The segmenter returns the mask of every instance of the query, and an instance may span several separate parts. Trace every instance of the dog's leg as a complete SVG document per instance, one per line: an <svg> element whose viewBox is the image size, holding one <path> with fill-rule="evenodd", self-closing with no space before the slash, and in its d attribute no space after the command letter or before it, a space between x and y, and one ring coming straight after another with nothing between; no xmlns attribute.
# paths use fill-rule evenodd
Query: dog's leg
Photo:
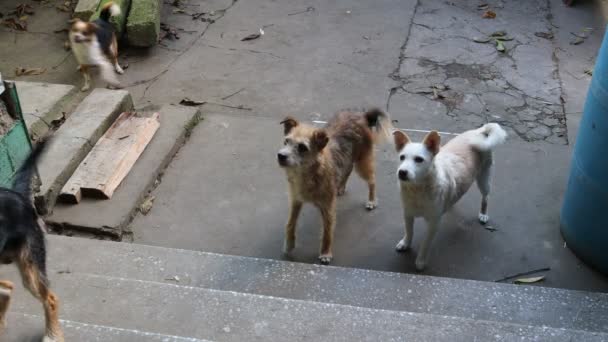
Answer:
<svg viewBox="0 0 608 342"><path fill-rule="evenodd" d="M431 244L439 228L440 221L440 217L433 217L431 218L425 218L427 222L428 229L427 230L427 234L422 244L415 262L416 269L421 272L426 266L429 252Z"/></svg>
<svg viewBox="0 0 608 342"><path fill-rule="evenodd" d="M0 281L0 334L6 326L6 317L5 317L9 307L13 288L13 284L8 281Z"/></svg>
<svg viewBox="0 0 608 342"><path fill-rule="evenodd" d="M118 57L117 59L116 55L113 59L113 63L115 71L119 74L124 74L124 71L120 65L118 61Z"/></svg>
<svg viewBox="0 0 608 342"><path fill-rule="evenodd" d="M488 202L488 198L490 193L491 187L492 156L489 152L483 156L481 165L481 169L477 177L476 182L479 189L482 195L481 205L480 212L478 218L480 223L485 224L489 221L489 217L487 208Z"/></svg>
<svg viewBox="0 0 608 342"><path fill-rule="evenodd" d="M296 230L297 220L299 215L302 207L302 202L294 200L290 200L289 218L285 229L285 238L283 250L284 254L289 254L295 247L296 234Z"/></svg>
<svg viewBox="0 0 608 342"><path fill-rule="evenodd" d="M368 199L366 203L366 209L371 210L375 209L377 206L377 201L375 191L375 173L374 156L373 149L370 149L364 156L361 160L357 161L355 167L357 172L368 184Z"/></svg>
<svg viewBox="0 0 608 342"><path fill-rule="evenodd" d="M346 186L351 173L353 168L353 165L351 165L344 167L346 168L344 172L343 178L340 183L337 194L340 196L344 195Z"/></svg>
<svg viewBox="0 0 608 342"><path fill-rule="evenodd" d="M333 257L332 250L333 236L335 227L336 215L336 201L334 197L330 202L322 205L317 205L322 215L323 227L319 259L322 264L329 264Z"/></svg>
<svg viewBox="0 0 608 342"><path fill-rule="evenodd" d="M121 87L120 83L116 77L114 71L114 67L106 60L105 60L99 64L98 65L100 69L102 78L107 82L109 83L109 85L115 88L119 88Z"/></svg>
<svg viewBox="0 0 608 342"><path fill-rule="evenodd" d="M403 238L398 243L396 247L397 252L402 252L406 251L411 247L411 243L413 238L413 236L414 216L408 216L408 214L404 212L405 230L405 234Z"/></svg>
<svg viewBox="0 0 608 342"><path fill-rule="evenodd" d="M83 91L84 92L90 89L90 82L91 80L88 66L84 65L80 65L80 70L83 75L84 79L84 84L80 91Z"/></svg>
<svg viewBox="0 0 608 342"><path fill-rule="evenodd" d="M58 313L59 301L57 297L48 287L48 282L43 272L45 255L38 255L34 259L27 249L18 260L17 265L20 271L22 278L24 287L36 298L42 302L44 309L46 330L43 342L64 342L63 333L60 326L58 318Z"/></svg>
<svg viewBox="0 0 608 342"><path fill-rule="evenodd" d="M117 41L115 35L112 40L110 48L111 54L111 60L113 64L115 70L118 74L122 74L125 72L124 71L118 62L118 46Z"/></svg>

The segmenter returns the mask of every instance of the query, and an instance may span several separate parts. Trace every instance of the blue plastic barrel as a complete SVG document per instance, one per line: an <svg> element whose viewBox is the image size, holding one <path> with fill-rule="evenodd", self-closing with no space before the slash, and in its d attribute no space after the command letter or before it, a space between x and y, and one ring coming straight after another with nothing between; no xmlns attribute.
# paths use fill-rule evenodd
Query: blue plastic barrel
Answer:
<svg viewBox="0 0 608 342"><path fill-rule="evenodd" d="M600 49L586 101L583 114L574 149L567 188L561 214L561 230L568 247L581 259L603 273L608 274L608 31L607 31Z"/></svg>

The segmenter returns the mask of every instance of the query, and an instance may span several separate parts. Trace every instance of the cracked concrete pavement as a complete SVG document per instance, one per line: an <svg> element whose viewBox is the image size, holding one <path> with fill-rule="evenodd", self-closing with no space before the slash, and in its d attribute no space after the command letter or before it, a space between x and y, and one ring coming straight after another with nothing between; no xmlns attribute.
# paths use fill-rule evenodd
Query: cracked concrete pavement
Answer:
<svg viewBox="0 0 608 342"><path fill-rule="evenodd" d="M196 21L165 4L163 22L179 29L180 40L165 40L152 50L123 49L120 59L130 65L122 79L138 108L153 108L187 98L210 102L201 108L206 117L170 165L153 194L156 198L150 214L138 216L132 224L134 242L231 254L279 259L287 210L285 180L273 158L282 138L278 120L288 113L305 120L326 120L335 110L346 107L381 106L388 109L397 127L458 133L489 121L501 122L511 134L508 143L498 149L493 193L490 205L492 232L475 222L480 195L474 187L447 216L436 240L426 274L493 281L509 274L550 266L544 285L585 290L608 291L608 280L581 263L564 245L559 232L559 211L567 175L571 149L590 77L583 70L592 68L605 26L599 0L568 9L558 0L486 1L497 14L496 19L482 19L478 1L394 0L319 1L226 0L188 1L184 7L187 12L213 12L214 23ZM378 186L380 207L370 214L363 209L364 186L355 176L349 183L346 196L340 200L334 255L336 265L402 272L414 272L413 261L425 229L422 221L416 223L413 253L401 255L392 250L404 231L395 177L396 157L390 146L381 146L378 155ZM318 243L318 213L306 207L299 222L296 261L315 262ZM73 60L69 57L57 70L30 79L80 84ZM17 51L40 38L35 34L15 34L2 31L0 35L17 41L0 39L0 47L9 46ZM491 44L472 41L502 30L511 40L505 41L506 52L501 53ZM573 33L587 27L595 28L582 45L569 45ZM10 70L19 63L40 61L27 56L19 59L14 54L0 62ZM265 35L259 39L242 43L241 38L264 27ZM53 50L48 58L54 64L64 53ZM536 33L552 33L553 39L540 38ZM31 23L34 30L42 30L44 24ZM418 140L423 134L411 133Z"/></svg>

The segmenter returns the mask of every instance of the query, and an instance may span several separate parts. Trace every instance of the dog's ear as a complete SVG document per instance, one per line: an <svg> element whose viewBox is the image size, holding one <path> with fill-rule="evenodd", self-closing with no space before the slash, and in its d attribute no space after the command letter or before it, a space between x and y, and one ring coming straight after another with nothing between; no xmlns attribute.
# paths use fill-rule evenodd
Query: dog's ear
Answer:
<svg viewBox="0 0 608 342"><path fill-rule="evenodd" d="M423 143L429 151L433 153L435 155L439 152L440 146L440 136L437 131L430 131L425 137L423 141Z"/></svg>
<svg viewBox="0 0 608 342"><path fill-rule="evenodd" d="M408 136L403 132L399 130L396 130L393 132L393 136L396 149L398 152L402 150L405 145L410 142L410 140Z"/></svg>
<svg viewBox="0 0 608 342"><path fill-rule="evenodd" d="M299 122L294 118L290 116L286 116L283 121L280 122L280 124L284 125L284 133L285 135L289 134L292 129L297 126L298 126Z"/></svg>
<svg viewBox="0 0 608 342"><path fill-rule="evenodd" d="M329 138L325 130L323 129L318 129L313 132L312 138L311 136L311 145L314 146L317 151L321 151L327 144L329 140Z"/></svg>

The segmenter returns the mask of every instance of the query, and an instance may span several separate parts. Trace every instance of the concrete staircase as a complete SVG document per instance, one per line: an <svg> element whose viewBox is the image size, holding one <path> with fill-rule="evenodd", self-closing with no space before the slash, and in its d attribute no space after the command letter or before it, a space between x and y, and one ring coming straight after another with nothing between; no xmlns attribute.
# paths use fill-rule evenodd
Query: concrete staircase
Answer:
<svg viewBox="0 0 608 342"><path fill-rule="evenodd" d="M608 295L539 287L523 286L361 270L231 256L122 243L56 236L49 236L49 277L62 302L61 313L67 341L387 341L528 341L608 341ZM40 338L43 328L40 305L19 287L14 296L6 334L7 341L28 341ZM16 272L8 274L9 267L1 268L2 278L18 280Z"/></svg>

